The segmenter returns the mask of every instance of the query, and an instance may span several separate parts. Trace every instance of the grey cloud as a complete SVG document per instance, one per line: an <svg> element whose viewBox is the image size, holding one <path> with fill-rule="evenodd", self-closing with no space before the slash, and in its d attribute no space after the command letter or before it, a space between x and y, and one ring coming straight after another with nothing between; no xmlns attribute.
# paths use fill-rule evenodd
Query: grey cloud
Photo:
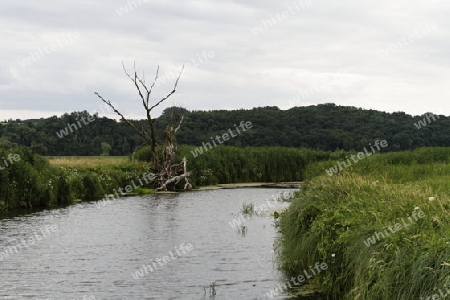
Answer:
<svg viewBox="0 0 450 300"><path fill-rule="evenodd" d="M122 59L130 70L135 60L139 72L145 71L147 80L153 79L156 66L160 65L161 77L194 60L198 65L185 70L180 81L179 90L173 101L185 104L188 109L252 108L256 106L277 105L287 109L291 98L328 78L333 78L332 88L318 92L298 103L305 105L328 102L382 110L401 110L414 114L430 111L446 114L446 82L448 78L448 15L450 4L443 1L374 1L366 2L350 0L344 2L311 0L312 5L279 21L276 16L300 1L243 1L233 0L145 1L120 17L116 10L127 5L127 1L94 2L85 0L60 1L46 0L38 2L27 1L5 3L0 14L0 35L2 42L0 81L0 106L4 111L34 110L51 115L56 111L93 110L99 102L92 92L97 91L114 101L132 115L141 115L140 107L134 88L123 74ZM439 28L420 39L381 58L376 53L425 24L433 22L439 23ZM24 68L18 63L41 47L50 45L69 31L80 33L80 39L46 55ZM166 75L167 83L161 84L155 92L155 100L171 89L174 79ZM199 64L198 57L205 51L213 50L216 56ZM251 30L262 24L263 20L275 23L255 35ZM334 74L345 68L349 73L338 80Z"/></svg>

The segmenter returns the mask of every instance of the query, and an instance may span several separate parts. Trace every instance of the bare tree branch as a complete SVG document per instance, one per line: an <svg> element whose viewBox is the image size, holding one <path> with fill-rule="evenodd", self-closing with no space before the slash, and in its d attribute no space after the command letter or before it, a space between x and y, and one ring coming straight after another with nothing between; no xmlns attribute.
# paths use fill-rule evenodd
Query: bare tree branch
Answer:
<svg viewBox="0 0 450 300"><path fill-rule="evenodd" d="M149 109L151 110L159 105L164 101L168 99L170 96L176 92L176 89L183 70L184 68L184 64L179 74L178 78L177 78L173 89L169 94L154 105Z"/></svg>
<svg viewBox="0 0 450 300"><path fill-rule="evenodd" d="M95 95L99 98L106 104L112 108L114 112L120 116L123 121L124 121L131 127L143 138L148 142L150 141L150 139L144 130L139 130L135 125L135 124L130 121L121 113L120 113L110 101L105 99L100 95L96 92L95 91Z"/></svg>
<svg viewBox="0 0 450 300"><path fill-rule="evenodd" d="M160 155L157 150L156 135L154 125L155 120L151 116L152 109L158 106L166 100L176 92L177 86L183 70L184 70L184 64L175 82L173 90L149 108L149 102L152 91L158 79L159 73L159 65L157 68L155 78L149 89L145 82L145 74L144 72L141 79L137 73L134 61L134 77L129 73L126 68L122 60L122 65L124 72L129 79L134 83L146 112L147 122L150 129L150 136L143 126L140 131L136 126L114 107L112 103L104 98L95 91L96 96L113 109L116 114L144 139L147 144L150 145L154 163L154 171L157 175L157 180L159 184L158 190L174 189L177 183L184 178L185 182L184 188L188 189L192 188L188 178L191 172L187 172L186 166L187 162L184 156L182 163L176 164L177 145L176 140L176 133L181 127L184 117L183 115L176 129L173 123L169 124L164 132L165 138L165 147L162 147ZM162 167L160 164L160 156L162 156Z"/></svg>
<svg viewBox="0 0 450 300"><path fill-rule="evenodd" d="M149 95L150 95L154 86L155 85L158 78L159 72L159 64L156 71L156 73L155 78L151 86L149 91ZM148 104L149 96L148 98L147 96L147 106Z"/></svg>
<svg viewBox="0 0 450 300"><path fill-rule="evenodd" d="M141 91L141 89L139 85L139 81L141 83L143 87L147 90L145 84L138 76L135 67L135 61L134 64L134 77L132 77L126 69L125 65L124 64L122 60L122 67L123 65L124 72L129 79L133 82L135 86L138 91L138 93L143 102L143 104L146 110L148 109L148 106L145 101L144 96Z"/></svg>
<svg viewBox="0 0 450 300"><path fill-rule="evenodd" d="M182 115L181 119L178 126L175 128L174 132L176 133L180 128L184 118L184 115Z"/></svg>
<svg viewBox="0 0 450 300"><path fill-rule="evenodd" d="M122 65L124 72L131 81L134 82L133 78L131 76L126 69L124 63L122 59Z"/></svg>

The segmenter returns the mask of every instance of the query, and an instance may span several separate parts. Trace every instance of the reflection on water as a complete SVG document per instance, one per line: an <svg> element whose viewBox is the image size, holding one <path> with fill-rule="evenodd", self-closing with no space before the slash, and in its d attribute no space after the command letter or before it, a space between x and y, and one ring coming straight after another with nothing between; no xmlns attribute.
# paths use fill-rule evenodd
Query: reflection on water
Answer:
<svg viewBox="0 0 450 300"><path fill-rule="evenodd" d="M275 268L273 245L276 232L273 226L273 220L268 213L246 220L238 227L232 227L233 219L239 217L243 203L263 204L285 190L252 188L248 189L229 189L123 198L99 207L92 203L82 203L68 207L41 211L26 215L4 218L0 222L0 299L217 299L265 299L266 293L285 280ZM47 226L59 229L38 240L35 234ZM286 203L278 203L274 210L286 207ZM28 243L28 247L16 247L23 240ZM216 295L211 298L211 286L213 282ZM240 227L245 225L245 233Z"/></svg>

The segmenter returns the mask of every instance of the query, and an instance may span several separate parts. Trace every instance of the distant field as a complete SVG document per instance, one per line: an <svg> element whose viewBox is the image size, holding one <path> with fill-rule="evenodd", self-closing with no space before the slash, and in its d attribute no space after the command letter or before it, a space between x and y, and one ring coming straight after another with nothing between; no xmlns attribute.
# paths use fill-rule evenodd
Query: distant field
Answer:
<svg viewBox="0 0 450 300"><path fill-rule="evenodd" d="M128 156L50 156L46 158L48 158L51 165L56 166L67 166L65 167L72 166L72 167L79 166L83 166L90 167L110 165L115 165L128 162Z"/></svg>

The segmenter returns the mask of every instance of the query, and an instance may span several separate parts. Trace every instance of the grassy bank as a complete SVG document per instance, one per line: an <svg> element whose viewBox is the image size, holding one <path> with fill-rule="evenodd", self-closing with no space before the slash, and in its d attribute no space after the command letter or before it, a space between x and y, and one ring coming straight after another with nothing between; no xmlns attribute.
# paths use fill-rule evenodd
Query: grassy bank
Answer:
<svg viewBox="0 0 450 300"><path fill-rule="evenodd" d="M315 285L330 299L415 299L431 297L441 291L445 293L450 284L450 227L450 181L449 148L425 148L414 151L373 155L332 176L325 174L325 167L331 167L334 162L311 164L307 172L319 175L306 183L289 209L282 215L279 225L281 236L279 246L281 267L289 277L302 274L317 262L326 262L329 268L310 279L309 283Z"/></svg>
<svg viewBox="0 0 450 300"><path fill-rule="evenodd" d="M134 179L141 177L143 173L148 172L150 167L148 163L138 162L131 162L125 157L79 157L61 157L48 159L33 153L28 148L22 147L5 151L0 149L0 157L13 158L16 154L17 162L12 159L13 163L7 160L1 162L0 179L0 210L9 210L34 207L49 207L61 204L70 204L77 200L94 200L99 199L119 188L125 188ZM141 188L133 192L145 192Z"/></svg>
<svg viewBox="0 0 450 300"><path fill-rule="evenodd" d="M191 173L191 181L194 187L205 186L219 184L261 182L278 182L303 181L308 174L305 174L308 165L318 161L331 162L337 159L343 159L347 153L341 151L332 153L318 150L278 147L249 147L241 148L229 146L218 146L203 152L203 154L194 154L197 147L184 145L178 147L180 161L183 156L188 160L188 168ZM134 154L135 159L151 161L151 153L149 147L143 147Z"/></svg>
<svg viewBox="0 0 450 300"><path fill-rule="evenodd" d="M137 181L136 179L142 177L143 173L150 172L150 164L145 162L131 161L126 157L103 157L53 157L49 159L50 164L66 181L70 188L70 194L72 199L90 200L95 200L112 193L120 188L124 188L131 183L132 180ZM134 189L133 192L141 193L144 189Z"/></svg>
<svg viewBox="0 0 450 300"><path fill-rule="evenodd" d="M132 180L140 177L144 173L150 171L150 163L144 161L151 161L151 152L148 147L143 147L132 156L133 161L126 157L91 157L87 156L79 157L43 157L33 153L28 148L16 148L1 152L3 158L10 154L20 154L21 160L0 172L0 210L33 207L47 207L59 204L69 204L76 200L93 200L98 199L130 184ZM343 152L337 152L333 153L313 150L277 147L249 147L243 148L220 146L208 150L201 154L194 155L196 147L179 145L179 160L184 156L188 159L188 169L191 173L191 182L194 188L204 186L219 184L262 182L278 182L301 181L315 171L307 167L316 162L331 163L335 160L344 158L347 153ZM143 193L149 190L138 189L133 192Z"/></svg>

